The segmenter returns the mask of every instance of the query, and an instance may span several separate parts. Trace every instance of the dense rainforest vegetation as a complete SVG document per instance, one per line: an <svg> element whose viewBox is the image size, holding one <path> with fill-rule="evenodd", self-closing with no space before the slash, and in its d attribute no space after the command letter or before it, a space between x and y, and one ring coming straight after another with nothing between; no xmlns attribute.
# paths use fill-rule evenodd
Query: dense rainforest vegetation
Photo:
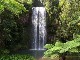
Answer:
<svg viewBox="0 0 80 60"><path fill-rule="evenodd" d="M73 53L75 52L79 53L80 51L80 23L80 1L78 0L43 0L44 6L46 8L47 16L47 20L45 21L49 22L47 24L47 45L46 43L45 47L47 50L44 54L45 57L49 57L53 58L58 56L62 56L69 53ZM0 54L5 54L10 53L14 51L16 51L20 49L28 49L29 43L28 43L29 41L29 37L27 33L25 37L24 35L25 31L25 27L28 31L29 30L29 26L27 25L30 25L31 15L31 9L33 5L33 0L1 0L0 3Z"/></svg>
<svg viewBox="0 0 80 60"><path fill-rule="evenodd" d="M44 47L48 49L44 54L46 55L44 56L53 57L51 58L59 56L63 56L64 59L64 56L68 53L72 53L76 52L79 53L80 49L79 50L80 42L80 33L79 35L80 31L80 10L79 5L80 7L80 1L78 0L51 0L53 1L47 0L46 5L47 12L49 13L49 18L50 22L48 26L49 42L51 39L51 44L48 44Z"/></svg>
<svg viewBox="0 0 80 60"><path fill-rule="evenodd" d="M27 22L29 14L29 10L31 7L32 2L31 4L32 1L25 1L11 0L1 0L0 3L0 48L4 49L2 50L6 49L11 50L12 49L13 50L17 50L14 48L20 48L22 44L23 44L25 43L21 43L23 39L23 31L24 27L23 27L26 22L27 25ZM24 18L25 17L27 18Z"/></svg>

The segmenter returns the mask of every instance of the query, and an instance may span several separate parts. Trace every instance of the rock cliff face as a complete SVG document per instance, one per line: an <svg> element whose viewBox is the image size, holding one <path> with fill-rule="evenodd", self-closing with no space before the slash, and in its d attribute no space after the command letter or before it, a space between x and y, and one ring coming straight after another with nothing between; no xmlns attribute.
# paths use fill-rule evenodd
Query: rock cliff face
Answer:
<svg viewBox="0 0 80 60"><path fill-rule="evenodd" d="M45 0L33 0L33 6L36 7L43 7L44 5L43 1Z"/></svg>

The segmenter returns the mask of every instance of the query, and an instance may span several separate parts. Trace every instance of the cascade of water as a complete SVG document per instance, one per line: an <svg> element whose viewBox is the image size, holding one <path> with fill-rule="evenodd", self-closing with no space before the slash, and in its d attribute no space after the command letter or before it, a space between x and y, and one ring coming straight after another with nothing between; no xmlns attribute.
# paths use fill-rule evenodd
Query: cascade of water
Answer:
<svg viewBox="0 0 80 60"><path fill-rule="evenodd" d="M32 22L33 28L32 26L33 30L32 28L33 32L33 37L32 40L33 38L32 43L32 49L35 50L44 50L44 46L46 42L46 11L44 7L33 7L32 10L33 14L32 12Z"/></svg>

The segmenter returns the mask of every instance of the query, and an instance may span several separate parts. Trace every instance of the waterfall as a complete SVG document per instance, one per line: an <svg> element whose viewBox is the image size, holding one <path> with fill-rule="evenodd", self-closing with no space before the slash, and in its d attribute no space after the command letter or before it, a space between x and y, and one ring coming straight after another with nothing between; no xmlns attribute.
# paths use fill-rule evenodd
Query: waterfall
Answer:
<svg viewBox="0 0 80 60"><path fill-rule="evenodd" d="M34 50L44 50L44 46L46 42L46 11L44 7L33 7L32 10L32 33L33 35L32 40L32 44L31 47L32 45L31 49Z"/></svg>

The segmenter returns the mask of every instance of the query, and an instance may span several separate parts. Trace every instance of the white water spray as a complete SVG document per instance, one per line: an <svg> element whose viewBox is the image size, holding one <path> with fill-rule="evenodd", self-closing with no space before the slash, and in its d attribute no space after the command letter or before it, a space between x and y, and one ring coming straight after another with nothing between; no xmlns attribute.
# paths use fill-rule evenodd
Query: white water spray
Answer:
<svg viewBox="0 0 80 60"><path fill-rule="evenodd" d="M46 11L44 7L33 7L32 10L32 27L33 25L32 30L33 30L32 33L33 31L32 35L33 33L32 44L32 49L30 50L44 50L44 46L46 42Z"/></svg>

